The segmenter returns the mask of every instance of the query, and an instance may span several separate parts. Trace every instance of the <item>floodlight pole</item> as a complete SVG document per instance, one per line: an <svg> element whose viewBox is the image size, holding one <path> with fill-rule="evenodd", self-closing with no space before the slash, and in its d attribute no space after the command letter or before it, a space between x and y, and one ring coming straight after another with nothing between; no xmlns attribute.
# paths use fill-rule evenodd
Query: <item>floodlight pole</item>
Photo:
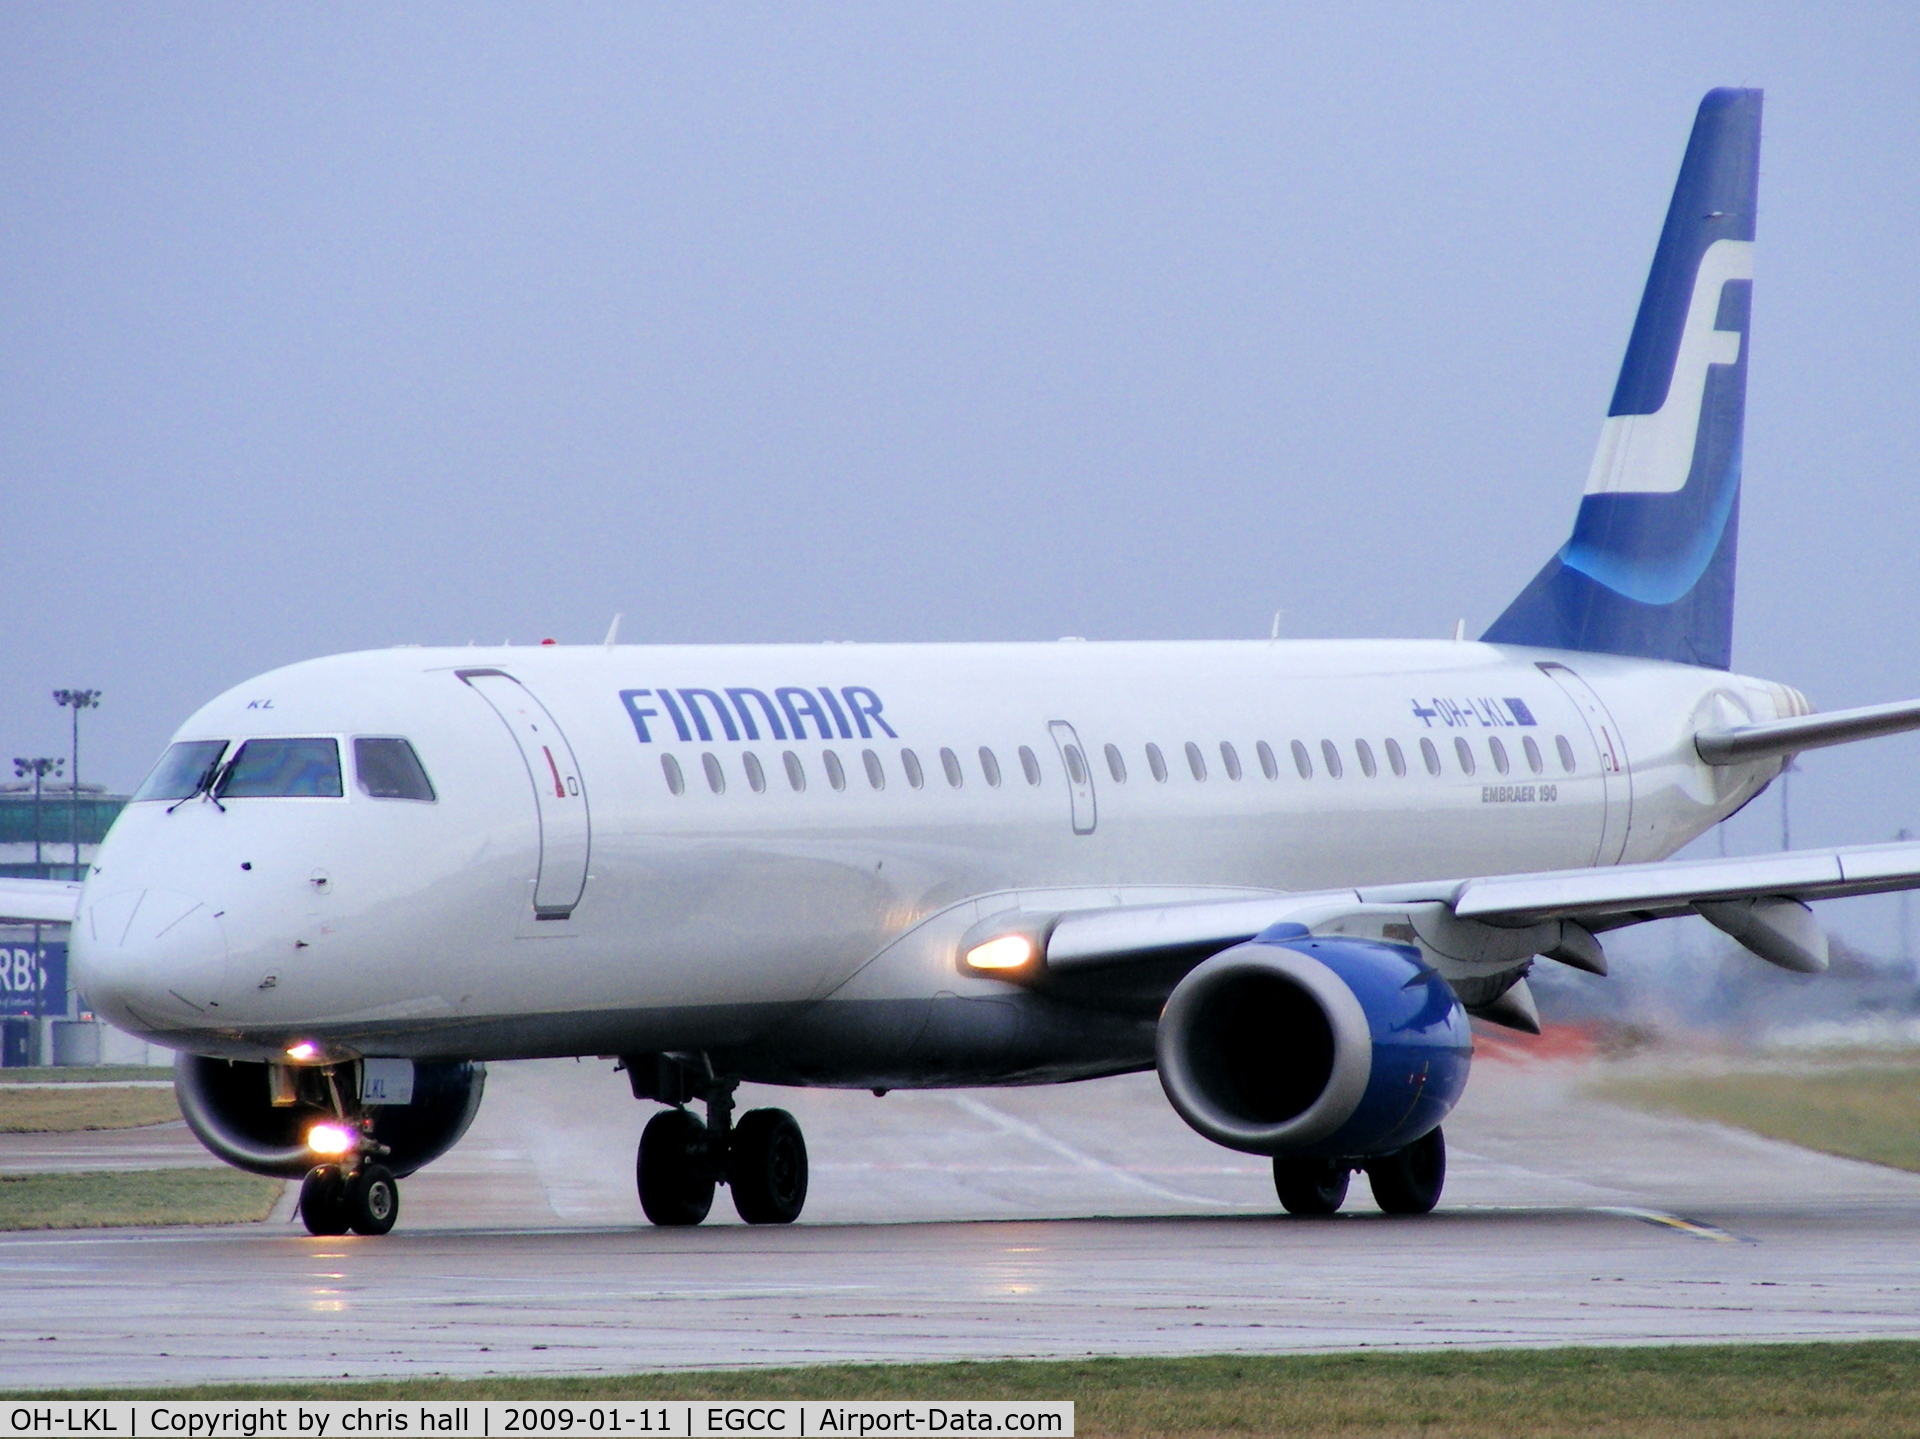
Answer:
<svg viewBox="0 0 1920 1439"><path fill-rule="evenodd" d="M1910 891L1902 889L1899 893L1900 954L1911 968L1913 961L1910 922ZM1912 831L1903 826L1895 835L1896 841L1909 842L1914 838Z"/></svg>
<svg viewBox="0 0 1920 1439"><path fill-rule="evenodd" d="M15 757L14 762L17 777L32 777L34 784L34 840L36 877L42 877L37 872L43 867L42 844L42 822L41 809L43 780L49 773L58 777L66 761L51 757L21 758Z"/></svg>
<svg viewBox="0 0 1920 1439"><path fill-rule="evenodd" d="M69 708L72 712L71 784L70 823L73 877L76 881L81 878L78 809L79 802L78 723L81 710L98 706L102 691L89 689L61 689L53 692L53 698L57 705Z"/></svg>

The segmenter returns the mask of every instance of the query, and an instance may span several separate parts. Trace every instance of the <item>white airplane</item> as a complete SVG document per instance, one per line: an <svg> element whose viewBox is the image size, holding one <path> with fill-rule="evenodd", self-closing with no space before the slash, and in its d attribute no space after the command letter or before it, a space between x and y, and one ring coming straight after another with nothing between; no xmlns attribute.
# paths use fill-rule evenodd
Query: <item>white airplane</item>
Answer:
<svg viewBox="0 0 1920 1439"><path fill-rule="evenodd" d="M0 886L0 914L72 920L75 983L113 1024L178 1050L176 1085L186 1119L212 1152L245 1170L299 1178L308 1229L384 1233L398 1214L397 1181L453 1146L481 1103L485 1060L617 1055L637 1097L662 1103L639 1145L638 1197L655 1224L700 1223L722 1182L749 1223L791 1222L807 1197L807 1148L784 1110L731 1114L737 1083L888 1088L1054 1083L1156 1068L1172 1106L1203 1136L1272 1159L1279 1203L1293 1213L1331 1213L1360 1169L1388 1212L1431 1210L1445 1180L1441 1124L1468 1078L1471 1015L1537 1028L1525 974L1541 958L1604 974L1601 934L1625 924L1696 912L1774 964L1816 972L1827 953L1808 900L1920 886L1920 845L1895 845L1692 862L1664 858L1753 799L1796 751L1920 727L1920 701L1819 716L1796 690L1728 670L1761 93L1717 89L1701 105L1572 537L1478 642L1424 641L406 648L325 658L274 671L217 697L186 722L108 836L83 886Z"/></svg>

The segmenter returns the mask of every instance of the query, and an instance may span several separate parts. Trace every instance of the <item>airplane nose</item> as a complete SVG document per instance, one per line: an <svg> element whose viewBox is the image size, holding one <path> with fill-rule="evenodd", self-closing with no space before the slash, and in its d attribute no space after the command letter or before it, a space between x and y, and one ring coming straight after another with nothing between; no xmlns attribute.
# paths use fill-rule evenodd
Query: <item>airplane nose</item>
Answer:
<svg viewBox="0 0 1920 1439"><path fill-rule="evenodd" d="M92 1006L107 1014L125 1013L136 1030L216 1011L230 955L220 916L194 897L171 890L149 888L123 891L89 901L73 932L76 983Z"/></svg>

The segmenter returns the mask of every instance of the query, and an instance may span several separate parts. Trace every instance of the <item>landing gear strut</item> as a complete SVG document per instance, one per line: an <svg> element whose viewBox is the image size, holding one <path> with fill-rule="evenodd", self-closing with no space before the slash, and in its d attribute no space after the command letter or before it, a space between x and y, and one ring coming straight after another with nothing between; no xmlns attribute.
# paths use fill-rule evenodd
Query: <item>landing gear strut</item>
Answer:
<svg viewBox="0 0 1920 1439"><path fill-rule="evenodd" d="M366 1236L386 1235L395 1226L400 1208L396 1176L378 1160L390 1150L371 1136L369 1121L348 1119L331 1066L325 1072L326 1085L337 1120L329 1127L340 1131L347 1150L338 1160L321 1164L310 1170L303 1180L299 1206L302 1220L311 1235L332 1237L351 1231Z"/></svg>
<svg viewBox="0 0 1920 1439"><path fill-rule="evenodd" d="M802 1211L808 1190L808 1158L799 1124L783 1109L754 1109L733 1123L733 1096L738 1081L716 1077L707 1064L703 1075L669 1056L643 1056L624 1059L636 1097L654 1099L676 1106L653 1116L644 1130L637 1157L636 1178L642 1210L653 1224L669 1227L697 1225L709 1215L716 1185L728 1184L739 1218L750 1224L791 1224ZM695 1096L704 1100L708 1117L704 1124L683 1106Z"/></svg>

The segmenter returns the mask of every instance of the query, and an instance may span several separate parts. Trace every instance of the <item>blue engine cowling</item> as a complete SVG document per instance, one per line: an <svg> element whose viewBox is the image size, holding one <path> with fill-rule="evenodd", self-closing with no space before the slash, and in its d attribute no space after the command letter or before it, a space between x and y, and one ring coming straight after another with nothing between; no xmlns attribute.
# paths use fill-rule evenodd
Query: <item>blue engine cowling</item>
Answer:
<svg viewBox="0 0 1920 1439"><path fill-rule="evenodd" d="M1223 1145L1246 1152L1294 1158L1363 1158L1391 1153L1436 1128L1464 1089L1473 1045L1467 1016L1446 982L1410 946L1341 937L1313 938L1299 925L1280 925L1199 965L1176 986L1164 1008L1156 1037L1157 1068L1168 1099L1194 1130Z"/></svg>

